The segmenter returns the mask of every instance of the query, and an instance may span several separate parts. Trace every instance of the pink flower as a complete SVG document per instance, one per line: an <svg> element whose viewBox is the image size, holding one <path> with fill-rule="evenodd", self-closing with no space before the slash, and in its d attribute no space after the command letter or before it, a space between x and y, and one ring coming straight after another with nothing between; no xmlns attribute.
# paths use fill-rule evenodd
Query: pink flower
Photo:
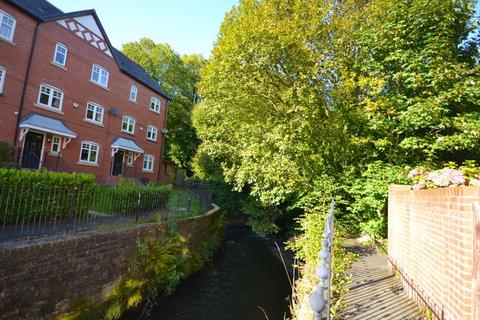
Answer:
<svg viewBox="0 0 480 320"><path fill-rule="evenodd" d="M407 177L410 179L413 179L418 176L425 176L429 173L426 170L422 169L417 169L417 168L410 171Z"/></svg>
<svg viewBox="0 0 480 320"><path fill-rule="evenodd" d="M432 182L439 187L446 187L450 185L457 185L465 183L465 178L462 172L458 170L447 168L445 168L428 174L428 179Z"/></svg>

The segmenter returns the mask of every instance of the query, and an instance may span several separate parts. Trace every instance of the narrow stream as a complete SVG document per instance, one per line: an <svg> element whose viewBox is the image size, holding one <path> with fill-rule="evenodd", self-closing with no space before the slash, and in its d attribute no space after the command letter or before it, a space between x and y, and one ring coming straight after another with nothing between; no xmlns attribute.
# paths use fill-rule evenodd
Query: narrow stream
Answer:
<svg viewBox="0 0 480 320"><path fill-rule="evenodd" d="M154 320L266 320L264 313L259 307L264 308L269 320L283 320L288 311L288 297L290 293L290 287L281 260L273 254L273 241L257 236L246 227L227 229L224 245L212 262L207 265L204 269L183 282L172 296L162 299L147 319ZM127 320L134 320L137 318L132 316Z"/></svg>

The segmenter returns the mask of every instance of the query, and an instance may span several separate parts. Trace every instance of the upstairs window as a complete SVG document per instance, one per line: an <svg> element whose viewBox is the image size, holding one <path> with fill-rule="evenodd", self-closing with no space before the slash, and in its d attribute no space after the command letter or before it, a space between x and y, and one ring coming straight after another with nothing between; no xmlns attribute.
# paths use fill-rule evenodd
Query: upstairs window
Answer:
<svg viewBox="0 0 480 320"><path fill-rule="evenodd" d="M154 156L150 155L145 155L144 158L143 167L143 171L149 172L153 172L154 158Z"/></svg>
<svg viewBox="0 0 480 320"><path fill-rule="evenodd" d="M62 108L63 96L63 92L56 88L43 84L40 87L39 95L38 100L38 104L42 106L58 110L60 111Z"/></svg>
<svg viewBox="0 0 480 320"><path fill-rule="evenodd" d="M122 121L122 131L124 131L128 133L134 134L135 126L135 119L131 117L127 116L123 116Z"/></svg>
<svg viewBox="0 0 480 320"><path fill-rule="evenodd" d="M57 43L55 48L54 59L54 63L59 65L64 66L66 65L66 62L68 50L66 46L60 43Z"/></svg>
<svg viewBox="0 0 480 320"><path fill-rule="evenodd" d="M154 97L151 98L150 110L155 112L158 113L160 112L160 100L158 98Z"/></svg>
<svg viewBox="0 0 480 320"><path fill-rule="evenodd" d="M0 67L0 94L3 94L3 89L6 76L6 72L4 68Z"/></svg>
<svg viewBox="0 0 480 320"><path fill-rule="evenodd" d="M95 143L85 141L81 143L80 160L81 163L93 164L97 164L98 160L98 155L99 145Z"/></svg>
<svg viewBox="0 0 480 320"><path fill-rule="evenodd" d="M92 68L91 79L91 81L103 87L108 87L109 72L105 69L99 66L94 64Z"/></svg>
<svg viewBox="0 0 480 320"><path fill-rule="evenodd" d="M137 92L138 90L136 86L132 85L131 87L130 94L130 101L135 102L137 101Z"/></svg>
<svg viewBox="0 0 480 320"><path fill-rule="evenodd" d="M0 38L2 38L9 41L13 41L14 33L15 32L16 20L5 12L0 10Z"/></svg>
<svg viewBox="0 0 480 320"><path fill-rule="evenodd" d="M156 127L152 126L148 126L147 133L147 139L152 141L156 141L157 139L157 131L158 131Z"/></svg>
<svg viewBox="0 0 480 320"><path fill-rule="evenodd" d="M87 120L93 122L97 124L102 124L103 122L104 108L101 106L97 104L90 102L89 102L86 109L85 120Z"/></svg>

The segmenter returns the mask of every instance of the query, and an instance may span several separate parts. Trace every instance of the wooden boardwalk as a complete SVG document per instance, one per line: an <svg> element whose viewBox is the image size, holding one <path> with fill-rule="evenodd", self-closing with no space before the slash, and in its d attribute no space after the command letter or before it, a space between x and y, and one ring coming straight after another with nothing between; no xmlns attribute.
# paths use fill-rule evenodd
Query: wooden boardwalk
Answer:
<svg viewBox="0 0 480 320"><path fill-rule="evenodd" d="M424 319L417 305L410 301L404 292L398 279L389 269L387 263L387 257L383 254L378 253L374 248L367 248L355 246L348 247L361 255L353 265L351 271L353 278L353 282L349 286L350 291L345 298L346 307L341 312L339 319L344 320L415 320Z"/></svg>

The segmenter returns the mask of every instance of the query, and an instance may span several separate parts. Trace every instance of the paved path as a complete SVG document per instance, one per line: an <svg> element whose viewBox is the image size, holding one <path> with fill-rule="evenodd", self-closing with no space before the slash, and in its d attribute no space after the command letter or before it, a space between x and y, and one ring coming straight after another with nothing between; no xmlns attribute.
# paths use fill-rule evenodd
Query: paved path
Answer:
<svg viewBox="0 0 480 320"><path fill-rule="evenodd" d="M389 269L387 263L387 257L383 254L377 253L374 248L361 248L357 246L350 246L346 248L361 254L359 258L353 265L351 271L353 278L353 282L349 285L350 291L345 298L346 307L342 310L340 319L345 320L411 320L424 319L421 315L419 308L413 302L408 299L401 286L400 282L396 277Z"/></svg>

